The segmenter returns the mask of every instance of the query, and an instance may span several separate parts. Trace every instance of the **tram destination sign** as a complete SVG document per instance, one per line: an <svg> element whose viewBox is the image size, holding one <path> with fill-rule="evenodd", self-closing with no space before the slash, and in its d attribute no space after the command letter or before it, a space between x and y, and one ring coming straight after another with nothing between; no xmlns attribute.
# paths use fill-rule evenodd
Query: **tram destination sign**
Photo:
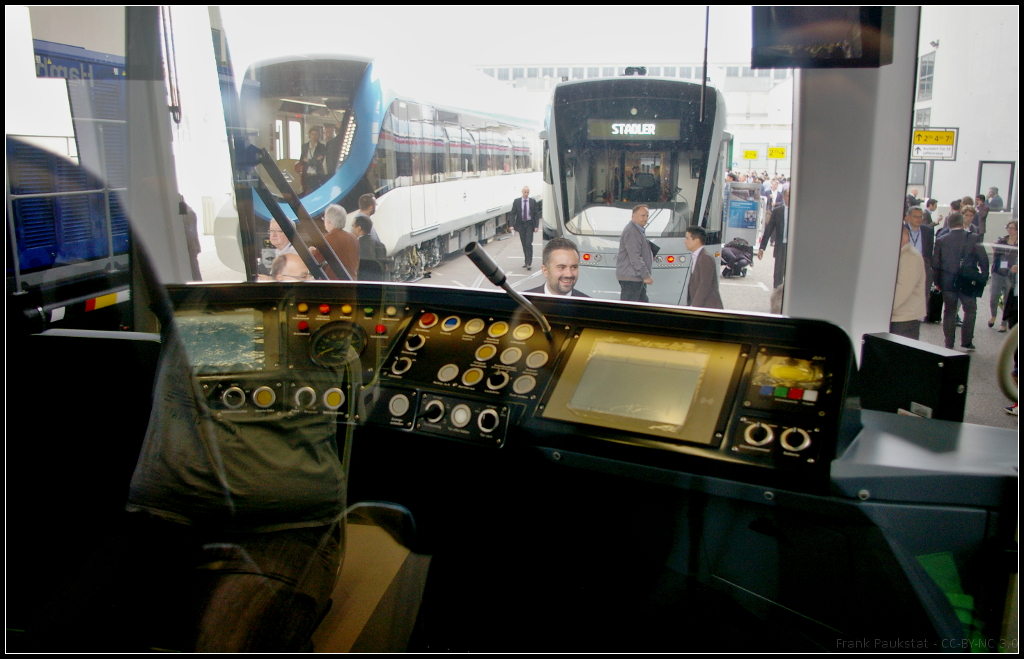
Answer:
<svg viewBox="0 0 1024 659"><path fill-rule="evenodd" d="M588 119L588 139L595 140L614 140L635 141L664 140L680 140L680 120L618 120Z"/></svg>
<svg viewBox="0 0 1024 659"><path fill-rule="evenodd" d="M914 129L912 138L911 157L915 160L956 160L959 128L929 128Z"/></svg>

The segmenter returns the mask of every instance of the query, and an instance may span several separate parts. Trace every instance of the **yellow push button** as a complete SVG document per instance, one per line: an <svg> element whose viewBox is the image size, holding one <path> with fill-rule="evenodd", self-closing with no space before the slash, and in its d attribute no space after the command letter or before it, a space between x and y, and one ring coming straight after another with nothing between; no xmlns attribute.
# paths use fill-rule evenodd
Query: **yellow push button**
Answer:
<svg viewBox="0 0 1024 659"><path fill-rule="evenodd" d="M341 308L341 313L344 315L349 315L351 314L353 310L352 306L348 304L344 304Z"/></svg>
<svg viewBox="0 0 1024 659"><path fill-rule="evenodd" d="M308 311L309 307L307 303L299 303L296 307L297 311L304 314Z"/></svg>
<svg viewBox="0 0 1024 659"><path fill-rule="evenodd" d="M333 410L339 408L344 403L345 397L343 392L337 388L332 388L324 393L323 399L325 407Z"/></svg>

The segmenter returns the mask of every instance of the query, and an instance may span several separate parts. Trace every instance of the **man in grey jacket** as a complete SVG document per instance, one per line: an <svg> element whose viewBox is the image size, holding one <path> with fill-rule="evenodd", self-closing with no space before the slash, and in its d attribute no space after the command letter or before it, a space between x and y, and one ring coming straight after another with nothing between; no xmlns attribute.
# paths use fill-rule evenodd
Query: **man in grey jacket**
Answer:
<svg viewBox="0 0 1024 659"><path fill-rule="evenodd" d="M653 254L650 244L646 237L644 229L648 222L648 207L644 204L639 204L632 209L632 219L622 231L616 265L616 276L621 288L620 300L648 302L647 285L653 284L652 274Z"/></svg>

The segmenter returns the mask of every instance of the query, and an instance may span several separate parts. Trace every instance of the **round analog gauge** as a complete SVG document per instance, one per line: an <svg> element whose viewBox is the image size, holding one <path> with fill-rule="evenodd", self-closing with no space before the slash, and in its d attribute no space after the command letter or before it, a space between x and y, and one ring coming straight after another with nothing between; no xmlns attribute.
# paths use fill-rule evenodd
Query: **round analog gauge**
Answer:
<svg viewBox="0 0 1024 659"><path fill-rule="evenodd" d="M336 368L344 365L348 359L348 351L350 347L358 356L364 350L366 343L365 332L357 325L341 321L327 324L322 327L313 335L310 345L310 358L317 365L327 368Z"/></svg>

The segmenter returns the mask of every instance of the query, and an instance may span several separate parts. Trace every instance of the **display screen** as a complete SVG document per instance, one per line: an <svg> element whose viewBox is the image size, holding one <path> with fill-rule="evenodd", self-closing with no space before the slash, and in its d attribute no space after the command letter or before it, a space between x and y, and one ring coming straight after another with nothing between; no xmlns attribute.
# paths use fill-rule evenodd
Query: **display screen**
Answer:
<svg viewBox="0 0 1024 659"><path fill-rule="evenodd" d="M181 336L194 371L201 374L262 371L265 366L264 331L262 313L250 308L213 312L178 312L175 319Z"/></svg>
<svg viewBox="0 0 1024 659"><path fill-rule="evenodd" d="M588 119L588 139L595 140L619 140L638 141L661 140L680 140L680 120L647 120L625 119L616 120Z"/></svg>
<svg viewBox="0 0 1024 659"><path fill-rule="evenodd" d="M598 426L629 434L647 435L708 445L714 443L722 417L722 411L733 393L742 349L741 345L605 330L584 329L573 349L543 412L544 417Z"/></svg>
<svg viewBox="0 0 1024 659"><path fill-rule="evenodd" d="M692 402L708 362L709 353L683 352L648 347L597 342L569 405L570 409L616 415L660 424L683 425L691 408ZM609 387L608 382L616 382L616 387Z"/></svg>

